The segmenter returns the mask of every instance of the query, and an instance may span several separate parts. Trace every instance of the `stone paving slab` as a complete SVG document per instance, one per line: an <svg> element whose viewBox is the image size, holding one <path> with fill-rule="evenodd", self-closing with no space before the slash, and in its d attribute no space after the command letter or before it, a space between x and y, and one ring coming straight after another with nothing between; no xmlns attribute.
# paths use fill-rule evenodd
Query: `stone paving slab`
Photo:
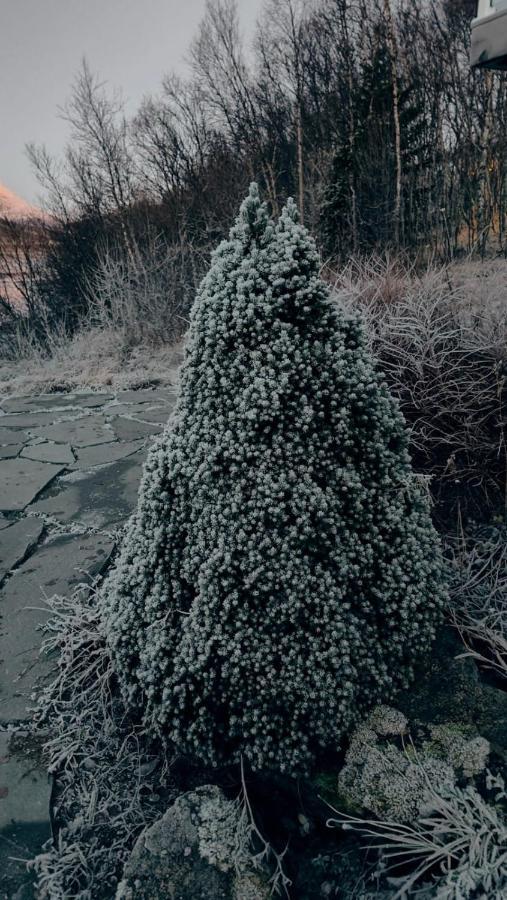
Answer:
<svg viewBox="0 0 507 900"><path fill-rule="evenodd" d="M175 396L175 391L173 387L166 388L144 389L119 391L116 398L122 403L132 404L141 403L156 403L160 401L166 401Z"/></svg>
<svg viewBox="0 0 507 900"><path fill-rule="evenodd" d="M147 435L154 435L159 433L163 430L162 426L155 423L145 423L132 419L121 417L111 419L111 425L118 440L123 441L131 441Z"/></svg>
<svg viewBox="0 0 507 900"><path fill-rule="evenodd" d="M70 444L42 443L27 446L22 450L21 457L38 461L47 462L65 465L71 465L76 461Z"/></svg>
<svg viewBox="0 0 507 900"><path fill-rule="evenodd" d="M1 427L29 429L50 424L51 424L59 417L60 413L56 411L51 411L47 412L36 412L30 413L8 414L0 417L0 423Z"/></svg>
<svg viewBox="0 0 507 900"><path fill-rule="evenodd" d="M7 900L26 900L33 897L33 875L27 872L24 860L29 859L41 851L42 846L51 836L51 824L49 810L51 795L51 786L46 769L41 758L40 746L23 734L14 735L3 730L0 734L0 898Z"/></svg>
<svg viewBox="0 0 507 900"><path fill-rule="evenodd" d="M71 445L75 447L87 447L109 442L115 440L115 435L103 417L99 415L88 415L83 417L31 430L32 436L46 440Z"/></svg>
<svg viewBox="0 0 507 900"><path fill-rule="evenodd" d="M48 619L49 614L43 601L57 593L68 594L76 584L86 580L86 574L93 576L102 571L112 551L113 542L101 535L81 536L66 535L52 538L38 548L35 553L14 572L0 592L0 724L29 720L30 697L38 679L47 675L51 667L50 661L40 657L39 650L41 639L40 625Z"/></svg>
<svg viewBox="0 0 507 900"><path fill-rule="evenodd" d="M131 416L137 420L150 423L165 425L167 422L174 406L168 405L156 408L146 408L141 405L135 412L131 413Z"/></svg>
<svg viewBox="0 0 507 900"><path fill-rule="evenodd" d="M21 441L23 442L27 440L28 436L26 433L14 430L15 429L5 428L0 423L0 445L8 445L17 444Z"/></svg>
<svg viewBox="0 0 507 900"><path fill-rule="evenodd" d="M0 831L16 822L49 823L48 817L50 789L47 772L41 761L41 749L26 735L13 734L6 731L0 731Z"/></svg>
<svg viewBox="0 0 507 900"><path fill-rule="evenodd" d="M1 460L0 495L0 512L14 512L23 510L55 477L63 471L63 467L21 458Z"/></svg>
<svg viewBox="0 0 507 900"><path fill-rule="evenodd" d="M82 393L61 393L44 394L33 396L11 398L1 401L0 406L5 412L14 413L32 412L36 410L97 408L114 399L114 394L104 392Z"/></svg>
<svg viewBox="0 0 507 900"><path fill-rule="evenodd" d="M51 783L41 757L40 747L27 737L0 731L0 898L33 898L32 877L27 871L23 860L32 857L41 850L43 843L51 837L50 808Z"/></svg>
<svg viewBox="0 0 507 900"><path fill-rule="evenodd" d="M63 525L79 525L83 527L104 530L114 529L124 522L136 506L138 489L143 463L148 450L146 449L109 465L90 471L77 471L63 477L59 480L57 493L39 500L30 507L30 511L54 518Z"/></svg>
<svg viewBox="0 0 507 900"><path fill-rule="evenodd" d="M23 448L24 444L12 444L4 446L0 446L0 460L5 459L14 458L19 455Z"/></svg>
<svg viewBox="0 0 507 900"><path fill-rule="evenodd" d="M76 451L78 461L74 464L74 468L87 469L100 465L104 465L112 463L129 456L138 451L145 446L145 439L128 442L114 442L91 447L83 448Z"/></svg>
<svg viewBox="0 0 507 900"><path fill-rule="evenodd" d="M0 584L14 566L23 560L38 542L44 529L43 522L33 517L25 517L0 531Z"/></svg>
<svg viewBox="0 0 507 900"><path fill-rule="evenodd" d="M147 421L155 421L146 417L156 412L163 413L166 419L169 413L167 412L172 408L170 404L160 402L155 407L148 403L130 404L119 404L105 408L104 413L107 417L116 416L124 416L142 419L144 418Z"/></svg>

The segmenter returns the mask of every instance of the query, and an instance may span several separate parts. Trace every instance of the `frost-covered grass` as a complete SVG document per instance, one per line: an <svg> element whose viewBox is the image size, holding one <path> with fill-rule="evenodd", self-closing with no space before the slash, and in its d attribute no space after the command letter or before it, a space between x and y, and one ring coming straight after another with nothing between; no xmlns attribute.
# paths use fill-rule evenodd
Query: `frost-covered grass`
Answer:
<svg viewBox="0 0 507 900"><path fill-rule="evenodd" d="M14 394L34 394L62 390L120 388L140 387L155 384L173 384L177 380L182 351L181 343L154 346L145 343L127 349L122 331L115 328L89 327L79 331L71 340L63 334L53 336L50 352L26 341L20 342L14 359L0 359L0 396Z"/></svg>
<svg viewBox="0 0 507 900"><path fill-rule="evenodd" d="M470 537L463 536L451 546L452 552L451 612L452 618L463 639L467 654L473 658L484 668L490 669L507 684L507 529L504 525L478 529Z"/></svg>
<svg viewBox="0 0 507 900"><path fill-rule="evenodd" d="M380 852L382 867L393 889L391 900L405 900L415 897L425 900L469 900L476 897L491 900L503 900L507 894L507 832L505 783L502 778L488 773L488 788L491 792L491 801L487 802L473 786L446 785L437 790L428 778L425 808L413 823L407 824L395 819L386 821L362 818L339 813L329 820L329 825L356 831L369 840L368 846ZM408 867L408 873L395 877L394 871L400 867Z"/></svg>
<svg viewBox="0 0 507 900"><path fill-rule="evenodd" d="M50 840L39 855L29 864L36 874L36 895L39 900L111 900L121 879L123 867L140 832L164 814L179 792L172 770L176 749L160 741L154 743L127 711L120 697L110 655L98 628L99 618L96 603L98 580L91 584L81 584L68 599L56 595L46 601L50 611L41 652L55 657L53 677L39 693L31 730L41 741L49 772L54 777L56 788L52 811L56 841ZM284 853L277 853L258 828L241 764L240 779L241 787L236 800L223 802L221 807L233 810L231 842L233 853L224 861L235 869L239 880L248 872L266 871L273 896L288 896L290 881L284 871ZM210 818L209 834L219 833L221 823ZM210 844L210 862L220 868L219 861L213 858Z"/></svg>
<svg viewBox="0 0 507 900"><path fill-rule="evenodd" d="M47 601L52 613L41 652L55 655L54 679L44 687L38 699L33 726L34 732L42 737L49 770L56 779L55 803L52 811L58 836L55 846L51 842L31 864L37 875L37 895L40 900L110 900L132 845L140 831L161 815L174 795L170 772L171 756L160 741L155 748L136 723L131 720L118 696L111 661L98 628L98 618L94 603L94 586L82 585L68 598L54 597Z"/></svg>

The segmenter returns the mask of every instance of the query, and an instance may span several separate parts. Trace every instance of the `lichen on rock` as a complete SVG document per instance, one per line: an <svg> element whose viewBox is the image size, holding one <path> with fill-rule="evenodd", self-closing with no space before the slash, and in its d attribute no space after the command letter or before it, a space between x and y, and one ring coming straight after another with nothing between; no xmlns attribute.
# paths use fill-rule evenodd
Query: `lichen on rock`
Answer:
<svg viewBox="0 0 507 900"><path fill-rule="evenodd" d="M441 792L453 789L459 779L470 779L485 771L490 751L489 743L468 726L453 724L428 725L425 729L426 737L414 742L411 737L408 719L397 710L384 706L378 708L353 732L344 766L337 777L337 793L343 807L358 812L367 811L379 818L404 823L412 822L420 816L427 803L429 790Z"/></svg>
<svg viewBox="0 0 507 900"><path fill-rule="evenodd" d="M245 900L267 900L271 895L268 874L258 867L250 846L243 841L239 803L226 798L216 785L206 785L178 797L162 818L140 835L125 867L122 880L117 890L116 900L164 900L168 897L176 897L180 900Z"/></svg>

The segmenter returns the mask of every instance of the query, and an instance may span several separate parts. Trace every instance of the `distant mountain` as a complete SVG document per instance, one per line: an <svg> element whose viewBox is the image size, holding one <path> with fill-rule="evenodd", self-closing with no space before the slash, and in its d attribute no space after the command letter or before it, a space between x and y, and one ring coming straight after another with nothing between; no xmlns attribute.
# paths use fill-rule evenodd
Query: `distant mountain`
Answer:
<svg viewBox="0 0 507 900"><path fill-rule="evenodd" d="M44 212L35 206L31 205L1 183L0 184L0 217L5 217L16 220L33 219L45 219Z"/></svg>
<svg viewBox="0 0 507 900"><path fill-rule="evenodd" d="M0 182L0 296L15 307L22 309L26 306L26 285L30 283L29 270L29 259L32 263L42 258L46 246L43 227L50 221L50 217L37 207L28 203L2 184Z"/></svg>

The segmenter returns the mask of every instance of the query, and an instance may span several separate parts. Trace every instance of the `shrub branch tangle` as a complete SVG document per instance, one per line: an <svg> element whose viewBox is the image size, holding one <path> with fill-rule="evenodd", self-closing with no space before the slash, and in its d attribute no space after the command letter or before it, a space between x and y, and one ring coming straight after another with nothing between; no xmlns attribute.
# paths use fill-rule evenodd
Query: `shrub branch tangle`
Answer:
<svg viewBox="0 0 507 900"><path fill-rule="evenodd" d="M426 499L418 491L411 471L402 416L364 348L360 324L335 308L319 275L319 260L313 242L299 223L291 200L274 226L253 185L228 239L217 248L194 305L180 397L175 417L151 451L141 485L138 508L131 520L120 557L102 591L103 625L128 702L139 705L148 726L162 730L181 748L215 763L245 756L251 765L294 772L306 770L323 747L335 746L360 711L410 680L413 658L428 647L444 596L438 540L430 522Z"/></svg>

